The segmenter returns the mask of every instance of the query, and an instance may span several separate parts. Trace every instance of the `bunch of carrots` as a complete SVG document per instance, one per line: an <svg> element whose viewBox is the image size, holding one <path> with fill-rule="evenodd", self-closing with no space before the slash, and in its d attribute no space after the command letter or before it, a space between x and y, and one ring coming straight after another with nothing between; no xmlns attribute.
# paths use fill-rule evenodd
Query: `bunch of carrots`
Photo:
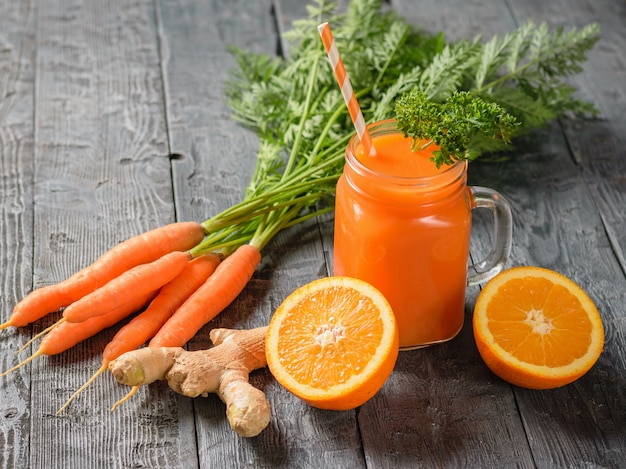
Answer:
<svg viewBox="0 0 626 469"><path fill-rule="evenodd" d="M16 305L9 319L0 325L0 329L25 326L62 309L62 318L33 338L19 351L41 338L38 349L29 357L0 375L5 376L39 356L58 354L137 312L135 317L120 329L103 351L101 367L66 403L59 412L100 375L106 371L110 363L124 353L142 347L182 347L206 324L230 304L245 287L261 260L261 251L279 231L332 210L335 186L343 167L344 149L352 133L337 136L332 129L347 117L347 110L338 94L332 114L325 113L326 124L323 131L316 133L313 146L304 134L319 105L314 89L322 73L326 74L325 82L332 82L332 69L319 70L321 61L327 59L320 42L308 80L300 120L292 123L296 130L289 142L273 142L262 138L254 173L241 202L202 222L177 222L135 236L115 246L91 264L60 283L33 290ZM113 408L135 393L135 388Z"/></svg>
<svg viewBox="0 0 626 469"><path fill-rule="evenodd" d="M299 115L288 123L295 130L279 142L270 128L271 138L262 138L253 175L241 202L200 223L193 221L173 223L135 236L115 246L91 264L60 283L34 290L16 305L9 319L0 325L0 329L25 326L62 309L62 318L27 342L22 350L40 338L38 349L29 357L0 375L5 376L39 356L58 354L135 313L134 318L119 329L102 353L102 365L90 379L73 394L59 412L66 408L77 395L108 369L108 365L124 353L143 347L182 347L205 325L230 304L246 286L261 260L261 251L279 231L333 210L335 186L344 165L344 151L352 132L337 135L337 126L350 120L341 96L337 91L330 110L321 111L316 89L322 76L325 83L333 83L332 69L319 66L326 58L321 42L317 39L317 51L312 58L311 68L307 67L306 85L297 89L305 92L304 100L296 96ZM322 130L310 136L310 121L322 118L325 123ZM113 409L134 394L136 386ZM238 110L234 109L235 119L245 121ZM313 38L318 34L312 29Z"/></svg>
<svg viewBox="0 0 626 469"><path fill-rule="evenodd" d="M60 283L34 290L16 305L10 318L0 328L23 327L63 308L62 318L34 337L23 348L43 336L37 351L28 358L0 375L4 376L39 356L58 354L135 313L140 312L118 331L103 351L101 367L66 403L58 412L66 408L74 398L108 368L110 363L124 353L145 345L159 347L182 347L207 323L231 303L245 287L261 260L261 250L278 231L329 209L305 210L313 199L318 200L328 194L324 191L292 193L288 202L280 197L246 197L240 204L205 222L176 222L141 234L116 245L91 264ZM113 408L134 394L136 387ZM272 203L260 204L261 199Z"/></svg>
<svg viewBox="0 0 626 469"><path fill-rule="evenodd" d="M0 329L24 326L62 309L62 318L26 344L43 337L36 352L28 358L0 375L4 376L38 356L58 354L135 313L135 317L118 331L103 352L101 369L69 399L64 408L118 357L143 345L181 347L205 325L231 303L245 287L261 260L261 251L276 234L284 229L332 210L336 183L342 172L345 149L353 133L351 120L331 68L319 66L327 60L316 27L324 17L333 17L336 36L346 38L354 61L359 64L359 87L354 92L361 102L365 120L372 121L392 117L394 97L420 84L422 66L425 77L440 76L433 72L449 52L438 36L426 37L390 13L380 14L381 0L352 1L345 15L334 14L334 4L317 0L307 21L294 22L292 37L296 39L289 58L279 61L265 56L239 52L236 56L240 70L229 92L234 118L257 132L261 141L254 173L241 202L202 222L177 222L133 237L112 248L93 263L60 283L35 290L18 303L9 319L0 325Z"/></svg>

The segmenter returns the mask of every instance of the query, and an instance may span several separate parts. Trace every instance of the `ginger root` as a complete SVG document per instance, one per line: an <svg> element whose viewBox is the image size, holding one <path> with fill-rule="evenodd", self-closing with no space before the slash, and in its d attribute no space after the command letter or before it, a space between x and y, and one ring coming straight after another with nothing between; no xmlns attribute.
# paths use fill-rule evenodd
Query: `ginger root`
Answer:
<svg viewBox="0 0 626 469"><path fill-rule="evenodd" d="M173 390L188 397L206 396L210 393L216 393L226 405L228 419L233 430L238 434L245 437L257 436L269 423L271 412L269 404L263 392L248 383L249 372L267 366L264 345L267 326L254 329L246 330L217 329L211 330L210 337L215 346L207 350L187 351L179 347L148 347L125 353L109 364L109 369L118 382L131 386L139 386L166 379Z"/></svg>

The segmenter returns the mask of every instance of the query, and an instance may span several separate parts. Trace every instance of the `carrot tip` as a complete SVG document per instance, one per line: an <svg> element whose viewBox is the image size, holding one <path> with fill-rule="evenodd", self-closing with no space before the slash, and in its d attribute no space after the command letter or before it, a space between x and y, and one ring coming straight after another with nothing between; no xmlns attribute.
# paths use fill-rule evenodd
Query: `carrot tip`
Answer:
<svg viewBox="0 0 626 469"><path fill-rule="evenodd" d="M56 413L58 415L66 409L76 397L90 385L95 381L95 379L107 370L107 365L102 365L78 390L73 393L63 406L58 409Z"/></svg>
<svg viewBox="0 0 626 469"><path fill-rule="evenodd" d="M127 401L139 390L139 385L138 387L137 385L132 387L132 388L126 396L119 400L114 404L110 410L112 412L117 409L120 405Z"/></svg>
<svg viewBox="0 0 626 469"><path fill-rule="evenodd" d="M15 354L19 354L23 351L36 340L46 334L59 325L65 321L62 317L60 320L35 335L29 340L19 349L15 352Z"/></svg>
<svg viewBox="0 0 626 469"><path fill-rule="evenodd" d="M13 325L11 321L12 320L9 320L5 322L0 324L0 330L2 330L12 326Z"/></svg>
<svg viewBox="0 0 626 469"><path fill-rule="evenodd" d="M23 366L30 362L44 353L39 350L26 359L9 369L0 374L0 377L4 377Z"/></svg>

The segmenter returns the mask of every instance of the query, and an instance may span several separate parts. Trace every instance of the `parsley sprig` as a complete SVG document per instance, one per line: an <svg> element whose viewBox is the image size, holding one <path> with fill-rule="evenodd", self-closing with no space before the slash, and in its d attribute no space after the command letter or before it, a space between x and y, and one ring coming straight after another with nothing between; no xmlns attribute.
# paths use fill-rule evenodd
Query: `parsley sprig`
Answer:
<svg viewBox="0 0 626 469"><path fill-rule="evenodd" d="M432 153L437 166L463 159L475 159L478 155L477 150L484 141L510 143L512 134L520 125L516 118L507 112L498 103L486 101L465 91L453 91L452 95L441 104L429 100L423 91L416 89L401 96L396 103L397 125L408 136L412 136L414 141L413 149L423 149L435 142L441 148Z"/></svg>

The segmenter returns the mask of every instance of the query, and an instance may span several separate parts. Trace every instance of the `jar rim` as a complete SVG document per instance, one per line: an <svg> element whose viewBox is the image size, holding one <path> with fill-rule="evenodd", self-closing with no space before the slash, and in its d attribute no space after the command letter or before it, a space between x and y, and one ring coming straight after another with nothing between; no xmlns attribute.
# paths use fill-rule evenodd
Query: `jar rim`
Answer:
<svg viewBox="0 0 626 469"><path fill-rule="evenodd" d="M451 182L464 174L467 168L467 161L463 160L457 161L451 165L435 174L427 176L404 176L390 175L370 168L364 164L355 156L358 148L362 145L356 133L350 140L346 149L346 161L352 168L363 176L368 176L387 181L389 183L406 186L432 186L433 182L439 179L444 179ZM373 141L376 136L395 133L403 134L398 128L395 119L386 119L368 124L367 128Z"/></svg>

